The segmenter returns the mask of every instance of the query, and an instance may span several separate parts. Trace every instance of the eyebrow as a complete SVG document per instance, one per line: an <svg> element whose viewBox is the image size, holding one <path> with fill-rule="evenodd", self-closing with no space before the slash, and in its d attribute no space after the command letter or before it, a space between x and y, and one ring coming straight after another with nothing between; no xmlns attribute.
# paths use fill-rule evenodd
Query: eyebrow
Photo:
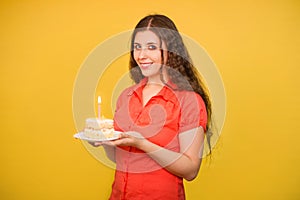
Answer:
<svg viewBox="0 0 300 200"><path fill-rule="evenodd" d="M149 45L154 44L158 44L155 42L148 42L146 44L148 45L151 44ZM135 42L133 43L135 44L139 44L141 43Z"/></svg>

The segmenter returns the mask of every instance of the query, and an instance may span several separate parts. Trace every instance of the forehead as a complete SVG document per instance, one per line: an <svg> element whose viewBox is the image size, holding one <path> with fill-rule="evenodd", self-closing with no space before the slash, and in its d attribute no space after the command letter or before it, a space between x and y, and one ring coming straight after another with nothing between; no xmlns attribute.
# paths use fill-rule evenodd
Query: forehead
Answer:
<svg viewBox="0 0 300 200"><path fill-rule="evenodd" d="M151 31L147 30L146 31L142 31L138 32L137 33L134 40L135 43L150 43L148 42L154 43L152 42L159 44L160 42L160 41L157 35Z"/></svg>

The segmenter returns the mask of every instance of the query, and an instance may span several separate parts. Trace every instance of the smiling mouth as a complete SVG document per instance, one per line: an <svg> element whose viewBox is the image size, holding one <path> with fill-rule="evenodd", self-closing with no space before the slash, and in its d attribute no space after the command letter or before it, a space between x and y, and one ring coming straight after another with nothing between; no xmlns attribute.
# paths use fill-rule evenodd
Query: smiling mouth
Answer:
<svg viewBox="0 0 300 200"><path fill-rule="evenodd" d="M146 69L150 67L153 63L151 62L147 63L140 63L140 67L143 69Z"/></svg>

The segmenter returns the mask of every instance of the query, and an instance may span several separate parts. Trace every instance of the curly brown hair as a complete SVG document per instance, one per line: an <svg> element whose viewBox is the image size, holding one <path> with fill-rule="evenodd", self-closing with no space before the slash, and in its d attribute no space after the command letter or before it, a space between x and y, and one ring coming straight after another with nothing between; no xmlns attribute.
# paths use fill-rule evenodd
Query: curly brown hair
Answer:
<svg viewBox="0 0 300 200"><path fill-rule="evenodd" d="M140 20L136 26L132 34L131 42L131 46L130 65L129 67L131 76L135 83L139 83L144 77L134 58L133 54L134 44L134 40L137 33L141 31L149 30L156 34L160 40L160 44L162 60L162 63L164 63L164 56L162 46L162 41L166 44L167 52L167 61L166 59L167 72L172 82L176 85L178 90L184 90L193 91L199 94L202 98L206 106L208 121L206 128L207 141L211 152L211 148L210 139L212 135L211 129L211 101L209 96L208 91L203 82L200 75L197 70L192 63L191 59L187 50L183 42L182 38L175 25L173 21L169 18L163 15L154 14L156 15L149 15ZM163 78L162 73L161 74L161 81L165 84L167 84Z"/></svg>

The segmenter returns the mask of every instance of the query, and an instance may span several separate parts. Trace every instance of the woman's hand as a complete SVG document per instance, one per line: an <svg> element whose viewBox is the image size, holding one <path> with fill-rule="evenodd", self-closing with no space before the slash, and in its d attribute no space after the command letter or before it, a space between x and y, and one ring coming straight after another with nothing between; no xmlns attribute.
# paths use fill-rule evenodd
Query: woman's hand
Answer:
<svg viewBox="0 0 300 200"><path fill-rule="evenodd" d="M90 141L88 143L94 147L105 146L115 146L117 145L113 145L115 144L111 142L113 141L98 141L94 142Z"/></svg>
<svg viewBox="0 0 300 200"><path fill-rule="evenodd" d="M120 134L118 139L113 141L106 142L104 143L109 143L109 145L118 146L131 146L139 148L142 144L145 139L141 134L137 132L132 131L130 132L125 132Z"/></svg>
<svg viewBox="0 0 300 200"><path fill-rule="evenodd" d="M91 142L87 142L94 147L105 146L103 145L112 146L130 146L137 147L137 148L141 146L143 141L145 139L140 133L131 131L133 132L124 132L120 134L118 139L110 141L93 142L89 141Z"/></svg>
<svg viewBox="0 0 300 200"><path fill-rule="evenodd" d="M94 147L98 147L103 145L105 143L103 142L95 142L89 141L88 143Z"/></svg>

